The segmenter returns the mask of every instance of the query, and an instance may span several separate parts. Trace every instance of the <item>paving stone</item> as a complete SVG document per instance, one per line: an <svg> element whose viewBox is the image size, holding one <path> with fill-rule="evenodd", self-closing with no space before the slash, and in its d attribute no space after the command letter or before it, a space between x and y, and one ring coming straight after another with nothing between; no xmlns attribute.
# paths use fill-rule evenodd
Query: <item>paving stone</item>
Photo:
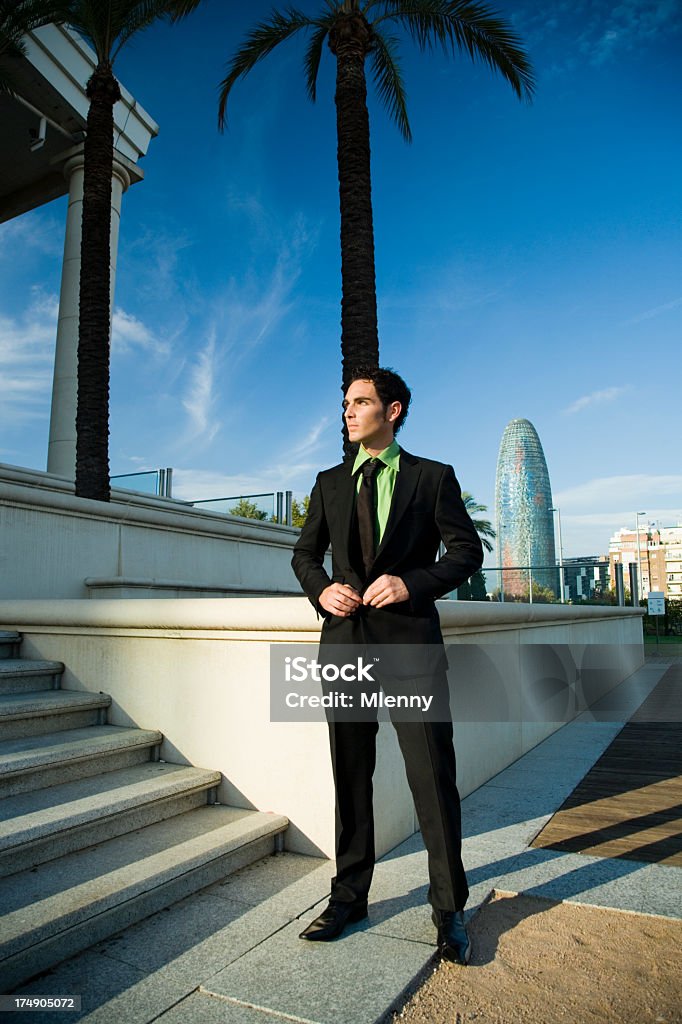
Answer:
<svg viewBox="0 0 682 1024"><path fill-rule="evenodd" d="M193 993L157 1018L158 1024L285 1024L281 1016L212 994L201 991Z"/></svg>
<svg viewBox="0 0 682 1024"><path fill-rule="evenodd" d="M255 905L267 900L274 913L288 915L291 920L328 897L331 882L335 869L332 861L288 852L284 852L257 862L213 885L206 891L217 897L237 900Z"/></svg>
<svg viewBox="0 0 682 1024"><path fill-rule="evenodd" d="M86 1018L100 1007L108 1005L120 995L128 992L146 981L144 971L112 959L95 950L89 950L65 962L17 989L13 994L22 995L81 995L81 1010L60 1013L35 1011L8 1015L8 1019L14 1018L19 1022L24 1021L31 1024L53 1024L58 1020L79 1021ZM116 1017L110 1016L109 1021L114 1021Z"/></svg>
<svg viewBox="0 0 682 1024"><path fill-rule="evenodd" d="M241 1000L273 1012L326 1024L373 1024L432 956L432 947L419 942L406 941L371 933L365 921L350 927L341 938L332 943L312 943L297 939L300 923L292 924L209 980L202 987L207 991Z"/></svg>
<svg viewBox="0 0 682 1024"><path fill-rule="evenodd" d="M644 878L642 872L644 865L633 861L598 858L577 854L568 854L547 850L527 850L506 875L500 876L495 887L506 891L519 892L557 900L572 901L613 908L642 912L646 910L644 906Z"/></svg>
<svg viewBox="0 0 682 1024"><path fill-rule="evenodd" d="M642 866L641 876L643 889L643 911L647 913L671 917L682 918L682 867L659 864L649 864Z"/></svg>
<svg viewBox="0 0 682 1024"><path fill-rule="evenodd" d="M172 970L173 974L195 984L228 964L290 922L290 918L274 913L269 905L253 906L236 901L218 898L205 891L189 897L109 939L102 941L96 948L110 957L140 968L149 974L164 967Z"/></svg>

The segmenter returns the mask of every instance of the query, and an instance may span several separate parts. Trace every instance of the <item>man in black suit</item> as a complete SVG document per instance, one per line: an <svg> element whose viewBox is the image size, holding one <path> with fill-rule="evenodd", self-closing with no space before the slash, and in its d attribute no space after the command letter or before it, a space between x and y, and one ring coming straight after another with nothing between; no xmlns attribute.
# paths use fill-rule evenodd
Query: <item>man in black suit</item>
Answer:
<svg viewBox="0 0 682 1024"><path fill-rule="evenodd" d="M428 856L431 902L440 951L449 959L464 964L469 960L471 948L462 914L469 893L461 857L461 825L443 643L435 600L459 586L483 564L482 544L462 501L459 486L451 466L414 456L398 446L394 439L407 414L411 396L405 382L391 370L361 367L355 372L343 402L350 441L359 443L358 456L319 474L311 496L308 516L294 551L292 567L305 593L324 620L320 644L418 644L420 652L441 652L429 684L444 711L438 721L393 719ZM367 917L367 898L375 862L372 787L378 722L335 718L328 723L336 797L336 872L327 909L300 934L312 942L337 939L348 923ZM324 556L331 543L332 577L324 570ZM441 541L445 550L438 559Z"/></svg>

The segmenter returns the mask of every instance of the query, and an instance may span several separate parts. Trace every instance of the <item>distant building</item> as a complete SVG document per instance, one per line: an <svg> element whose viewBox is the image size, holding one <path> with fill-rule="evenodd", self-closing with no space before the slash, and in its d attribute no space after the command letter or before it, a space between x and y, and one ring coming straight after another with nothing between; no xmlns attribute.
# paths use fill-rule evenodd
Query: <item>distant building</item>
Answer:
<svg viewBox="0 0 682 1024"><path fill-rule="evenodd" d="M558 593L558 572L554 567L556 563L551 487L545 457L538 434L530 421L521 418L512 420L504 430L499 451L496 480L496 507L499 565L506 570L501 574L504 592L521 596L528 592L531 575L533 583Z"/></svg>
<svg viewBox="0 0 682 1024"><path fill-rule="evenodd" d="M666 577L665 592L667 597L674 598L678 600L682 600L682 523L674 527L662 528L660 532L661 540L665 550L665 573Z"/></svg>
<svg viewBox="0 0 682 1024"><path fill-rule="evenodd" d="M615 588L615 565L621 563L624 567L624 579L627 587L629 576L629 565L640 563L641 591L644 598L651 591L662 591L666 597L682 599L682 524L674 527L661 528L650 525L642 525L639 529L639 549L636 529L622 528L611 537L609 548L609 566L611 586Z"/></svg>
<svg viewBox="0 0 682 1024"><path fill-rule="evenodd" d="M604 593L610 589L610 566L608 556L603 555L599 556L592 555L580 557L563 559L564 576L565 600L577 603L595 598Z"/></svg>

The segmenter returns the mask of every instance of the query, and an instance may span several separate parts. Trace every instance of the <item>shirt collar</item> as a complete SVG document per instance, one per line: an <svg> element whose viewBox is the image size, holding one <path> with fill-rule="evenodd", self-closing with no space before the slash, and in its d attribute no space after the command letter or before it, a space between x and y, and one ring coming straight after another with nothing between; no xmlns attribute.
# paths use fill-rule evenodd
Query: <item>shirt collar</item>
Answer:
<svg viewBox="0 0 682 1024"><path fill-rule="evenodd" d="M366 461L374 457L395 471L399 471L400 453L400 449L398 444L394 438L391 444L376 456L371 456L361 444L354 462L351 475L355 475L357 472Z"/></svg>

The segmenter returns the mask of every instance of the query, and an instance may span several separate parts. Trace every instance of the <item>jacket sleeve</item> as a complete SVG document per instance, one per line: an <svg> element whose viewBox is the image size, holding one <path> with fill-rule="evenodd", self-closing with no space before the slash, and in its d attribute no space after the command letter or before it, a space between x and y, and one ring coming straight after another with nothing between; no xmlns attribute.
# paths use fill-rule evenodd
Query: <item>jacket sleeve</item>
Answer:
<svg viewBox="0 0 682 1024"><path fill-rule="evenodd" d="M332 582L324 567L324 557L330 542L329 530L325 513L321 487L318 476L310 498L308 514L299 538L295 545L292 560L292 568L304 592L318 613L325 617L327 613L319 606L319 596Z"/></svg>
<svg viewBox="0 0 682 1024"><path fill-rule="evenodd" d="M484 556L481 541L461 498L461 490L451 466L445 466L439 482L435 508L436 525L445 549L443 556L429 567L410 569L401 576L409 592L413 607L418 607L424 601L433 601L457 588L482 566Z"/></svg>

